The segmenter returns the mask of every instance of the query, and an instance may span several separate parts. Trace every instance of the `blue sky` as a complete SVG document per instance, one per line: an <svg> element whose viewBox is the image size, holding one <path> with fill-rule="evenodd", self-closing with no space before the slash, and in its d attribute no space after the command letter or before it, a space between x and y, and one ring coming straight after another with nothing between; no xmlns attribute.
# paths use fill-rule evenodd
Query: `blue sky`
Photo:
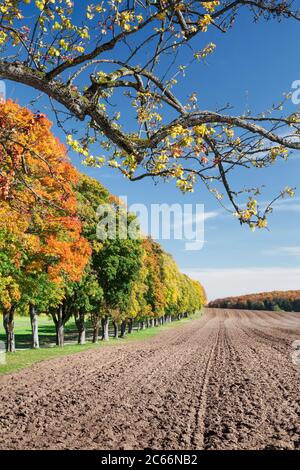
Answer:
<svg viewBox="0 0 300 470"><path fill-rule="evenodd" d="M226 213L200 183L193 194L183 195L172 183L155 185L151 179L133 183L126 180L115 171L104 169L88 169L80 165L79 157L72 155L72 160L77 167L98 179L114 194L127 197L129 205L136 203L150 204L157 203L203 204L210 217L205 222L205 245L200 251L186 251L184 241L172 240L159 240L167 251L173 255L182 270L203 282L210 298L275 289L296 289L300 287L300 186L299 181L300 155L295 154L289 161L276 164L271 169L236 175L231 178L232 183L266 184L262 199L266 201L287 185L298 188L295 199L280 201L269 220L269 229L252 232L246 227L240 227L237 220ZM196 64L189 68L186 76L175 89L179 96L186 99L193 91L197 92L200 108L213 110L229 103L234 107L230 113L240 113L250 108L253 113L263 111L282 98L284 92L290 91L292 82L300 78L299 41L300 23L291 20L280 23L273 21L254 24L246 11L238 19L234 28L226 34L216 33L205 35L205 44L212 40L218 44L215 53L208 58L205 65ZM26 105L35 94L31 89L7 82L7 95ZM63 139L61 132L54 124L54 131ZM290 103L289 112L296 111L296 106ZM122 104L118 101L117 106L122 110Z"/></svg>

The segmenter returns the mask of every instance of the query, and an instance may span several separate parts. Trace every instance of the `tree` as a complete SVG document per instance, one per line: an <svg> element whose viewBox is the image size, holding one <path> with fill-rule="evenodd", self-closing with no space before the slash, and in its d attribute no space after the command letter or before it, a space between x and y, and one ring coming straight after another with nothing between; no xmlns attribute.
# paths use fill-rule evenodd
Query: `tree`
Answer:
<svg viewBox="0 0 300 470"><path fill-rule="evenodd" d="M86 314L91 314L98 311L102 301L103 296L103 292L99 284L97 275L92 270L90 265L86 270L81 280L77 282L71 283L68 287L67 301L70 306L70 311L73 312L75 321L78 331L78 344L85 344L85 318Z"/></svg>
<svg viewBox="0 0 300 470"><path fill-rule="evenodd" d="M147 268L145 264L145 260L146 256L145 250L143 250L142 261L142 266L139 272L138 278L133 282L130 293L126 316L128 319L128 333L132 333L133 322L136 318L144 323L145 318L149 320L151 313L151 308L149 304L147 304L146 294L148 289L146 282L147 276Z"/></svg>
<svg viewBox="0 0 300 470"><path fill-rule="evenodd" d="M55 283L59 289L66 279L73 281L80 279L90 255L90 247L88 241L81 236L81 223L76 215L76 200L73 187L77 180L77 173L68 160L65 147L51 133L51 123L42 115L37 115L9 100L0 105L0 215L0 242L1 246L0 271L3 279L13 279L14 295L10 294L11 289L10 284L3 281L1 299L4 324L7 336L7 350L14 352L13 321L14 313L19 303L26 301L33 306L42 294L34 285L40 280L45 281L44 273L48 278L46 282ZM36 324L33 320L36 344Z"/></svg>
<svg viewBox="0 0 300 470"><path fill-rule="evenodd" d="M90 264L89 268L93 276L93 280L95 297L92 301L93 308L89 309L89 312L93 328L93 340L94 344L98 341L100 324L101 318L104 316L103 311L103 290L100 284L98 265L98 252L102 249L103 245L102 241L97 237L97 226L99 219L97 212L98 208L104 204L108 204L110 199L109 192L103 187L101 183L96 180L85 175L81 174L76 187L76 195L78 207L78 216L82 224L83 234L88 241L92 249Z"/></svg>
<svg viewBox="0 0 300 470"><path fill-rule="evenodd" d="M163 279L163 262L162 258L163 254L162 250L159 244L155 242L150 238L148 238L143 241L145 252L146 252L145 265L147 269L147 275L145 281L147 288L145 295L147 304L148 304L151 310L151 316L156 324L157 319L164 314L165 298ZM142 328L144 325L144 318L142 318Z"/></svg>
<svg viewBox="0 0 300 470"><path fill-rule="evenodd" d="M100 284L103 290L104 304L105 313L104 314L104 334L103 339L108 340L108 331L109 311L114 312L114 319L116 322L121 321L125 321L130 299L131 290L137 278L141 268L141 261L142 255L141 242L139 239L135 240L129 238L125 239L118 239L109 240L103 243L103 247L95 256L95 265L99 274Z"/></svg>
<svg viewBox="0 0 300 470"><path fill-rule="evenodd" d="M12 276L8 276L4 277L1 273L0 276L0 302L1 308L3 312L3 324L6 334L6 352L15 352L14 322L14 315L16 307L16 304L20 298L20 293L17 284Z"/></svg>
<svg viewBox="0 0 300 470"><path fill-rule="evenodd" d="M68 0L25 0L21 1L5 0L1 4L0 45L2 52L0 74L3 78L24 84L45 94L50 99L59 123L69 134L68 143L84 156L86 164L100 166L105 163L116 168L133 181L148 177L173 179L182 191L191 191L197 181L202 182L220 200L226 194L240 222L254 227L266 227L266 218L273 204L260 208L255 198L258 188L252 188L246 208L239 200L240 190L232 187L228 177L234 168L266 168L280 158L287 158L289 149L300 149L299 128L299 114L286 115L281 113L281 105L275 105L272 112L266 115L230 115L224 111L204 110L198 107L196 89L187 102L181 102L176 95L175 85L182 75L188 73L188 65L194 61L200 62L216 48L209 40L210 35L216 28L224 33L232 28L241 9L249 9L249 20L289 19L294 22L300 19L300 14L293 0L181 1L121 0L94 4ZM76 136L66 126L69 117L83 122L83 134ZM122 100L123 116L115 112L112 95ZM94 156L89 154L89 146L97 142L104 148ZM200 50L195 50L199 38L207 38L207 45ZM127 130L128 116L136 117L136 126ZM287 187L275 198L293 194L293 190ZM76 6L77 14L72 15Z"/></svg>
<svg viewBox="0 0 300 470"><path fill-rule="evenodd" d="M21 300L18 307L18 310L29 310L32 333L32 348L35 349L39 348L38 321L38 314L41 312L47 312L52 308L57 306L61 301L63 295L63 291L61 283L53 282L46 272L39 272L37 273L26 273L26 275L22 277L22 281L20 285L22 293Z"/></svg>

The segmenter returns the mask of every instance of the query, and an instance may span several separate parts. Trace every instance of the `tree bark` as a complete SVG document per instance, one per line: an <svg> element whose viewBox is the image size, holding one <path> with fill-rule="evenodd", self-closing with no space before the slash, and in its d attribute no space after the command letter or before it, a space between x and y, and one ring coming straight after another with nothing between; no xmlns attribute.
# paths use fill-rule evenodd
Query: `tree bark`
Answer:
<svg viewBox="0 0 300 470"><path fill-rule="evenodd" d="M140 328L141 330L145 330L146 326L145 328L145 323L146 322L142 321L140 323Z"/></svg>
<svg viewBox="0 0 300 470"><path fill-rule="evenodd" d="M115 321L113 321L114 333L114 338L117 339L118 339L119 335L118 328L118 323Z"/></svg>
<svg viewBox="0 0 300 470"><path fill-rule="evenodd" d="M56 324L56 345L62 347L64 346L64 331L63 312L63 306L61 305L60 304L58 312L58 316Z"/></svg>
<svg viewBox="0 0 300 470"><path fill-rule="evenodd" d="M103 331L102 340L107 341L109 340L109 319L107 315L102 319L102 325Z"/></svg>
<svg viewBox="0 0 300 470"><path fill-rule="evenodd" d="M129 319L128 324L128 334L131 334L132 333L133 325L133 319L131 319L133 318Z"/></svg>
<svg viewBox="0 0 300 470"><path fill-rule="evenodd" d="M94 325L93 330L93 338L92 342L95 343L97 343L99 338L99 322L98 322Z"/></svg>
<svg viewBox="0 0 300 470"><path fill-rule="evenodd" d="M126 320L123 320L121 324L121 332L120 337L124 338L126 334Z"/></svg>
<svg viewBox="0 0 300 470"><path fill-rule="evenodd" d="M5 310L3 310L3 324L6 334L6 352L15 352L15 343L14 324L14 320L15 306L13 306L9 309Z"/></svg>
<svg viewBox="0 0 300 470"><path fill-rule="evenodd" d="M80 311L74 314L75 322L77 327L78 333L78 344L85 344L86 335L85 320L85 312L81 310L78 310Z"/></svg>
<svg viewBox="0 0 300 470"><path fill-rule="evenodd" d="M39 348L39 344L38 325L38 319L36 310L34 305L30 303L29 310L31 324L32 334L32 347L33 349L37 349Z"/></svg>

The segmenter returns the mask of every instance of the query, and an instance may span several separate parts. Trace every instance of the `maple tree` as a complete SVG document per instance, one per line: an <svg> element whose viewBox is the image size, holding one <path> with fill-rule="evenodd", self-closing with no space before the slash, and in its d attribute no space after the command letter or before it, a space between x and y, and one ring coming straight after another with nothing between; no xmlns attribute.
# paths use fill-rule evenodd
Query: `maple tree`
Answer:
<svg viewBox="0 0 300 470"><path fill-rule="evenodd" d="M100 284L103 290L105 312L104 321L104 339L108 339L108 315L111 310L113 315L116 327L117 323L122 322L122 335L124 335L124 329L127 311L132 287L139 274L141 267L142 252L140 239L132 239L129 237L126 239L117 238L113 240L109 239L103 242L103 248L95 255L95 263L99 278Z"/></svg>
<svg viewBox="0 0 300 470"><path fill-rule="evenodd" d="M86 164L98 167L106 164L119 170L132 181L150 177L174 180L182 191L192 191L197 181L202 182L220 201L227 196L239 221L253 227L266 227L268 214L272 209L272 204L260 206L255 196L261 188L234 188L229 180L231 171L236 168L265 168L279 159L287 159L290 148L300 150L298 112L291 115L282 113L282 103L273 106L270 112L257 115L248 114L232 115L226 107L222 110L204 110L197 101L197 89L183 103L176 94L176 86L194 61L202 62L217 46L209 40L210 34L216 30L226 33L233 26L241 10L247 9L249 20L287 19L298 22L300 15L295 0L171 0L112 0L108 2L97 2L62 0L2 0L0 7L0 45L1 49L0 74L3 78L27 85L49 97L59 124L68 135L68 143L83 156ZM72 118L82 122L80 134L74 134ZM293 189L286 186L276 198L293 194ZM113 99L121 100L123 113L116 112ZM198 49L198 37L204 45ZM249 197L247 204L241 193Z"/></svg>
<svg viewBox="0 0 300 470"><path fill-rule="evenodd" d="M147 268L145 283L147 287L145 295L146 301L150 308L150 312L146 312L146 314L153 318L153 322L156 324L157 318L161 317L164 313L165 297L163 279L162 254L162 249L159 244L155 242L152 239L148 238L144 240L144 248L146 252L145 262L146 270ZM144 326L144 320L147 319L142 317L141 320L143 329Z"/></svg>
<svg viewBox="0 0 300 470"><path fill-rule="evenodd" d="M2 305L4 324L7 335L7 349L14 351L13 324L13 315L19 303L27 298L29 304L34 305L41 293L36 287L37 283L42 280L41 275L45 272L50 286L56 285L59 291L66 279L73 281L80 279L90 255L90 247L88 241L81 236L81 223L76 214L76 200L72 187L77 180L77 173L68 160L65 147L51 133L51 123L42 115L37 115L9 100L0 105L0 209L1 216L0 225L2 256L0 270L3 280L2 285L8 288L2 290ZM45 285L44 295L47 290Z"/></svg>

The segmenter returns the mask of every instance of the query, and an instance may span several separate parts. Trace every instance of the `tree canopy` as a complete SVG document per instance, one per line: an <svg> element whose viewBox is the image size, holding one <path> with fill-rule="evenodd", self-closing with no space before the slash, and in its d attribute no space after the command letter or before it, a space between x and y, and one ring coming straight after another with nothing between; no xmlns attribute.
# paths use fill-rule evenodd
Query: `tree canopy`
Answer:
<svg viewBox="0 0 300 470"><path fill-rule="evenodd" d="M66 281L80 281L90 256L91 250L89 243L81 234L81 223L76 213L77 203L73 187L77 180L77 173L68 160L65 149L52 134L50 122L43 116L37 115L11 101L0 104L0 162L1 166L0 179L0 242L1 250L0 261L1 291L0 302L7 328L13 329L13 313L20 304L28 303L48 308L59 301L62 295L62 287ZM13 337L9 348L14 350Z"/></svg>

